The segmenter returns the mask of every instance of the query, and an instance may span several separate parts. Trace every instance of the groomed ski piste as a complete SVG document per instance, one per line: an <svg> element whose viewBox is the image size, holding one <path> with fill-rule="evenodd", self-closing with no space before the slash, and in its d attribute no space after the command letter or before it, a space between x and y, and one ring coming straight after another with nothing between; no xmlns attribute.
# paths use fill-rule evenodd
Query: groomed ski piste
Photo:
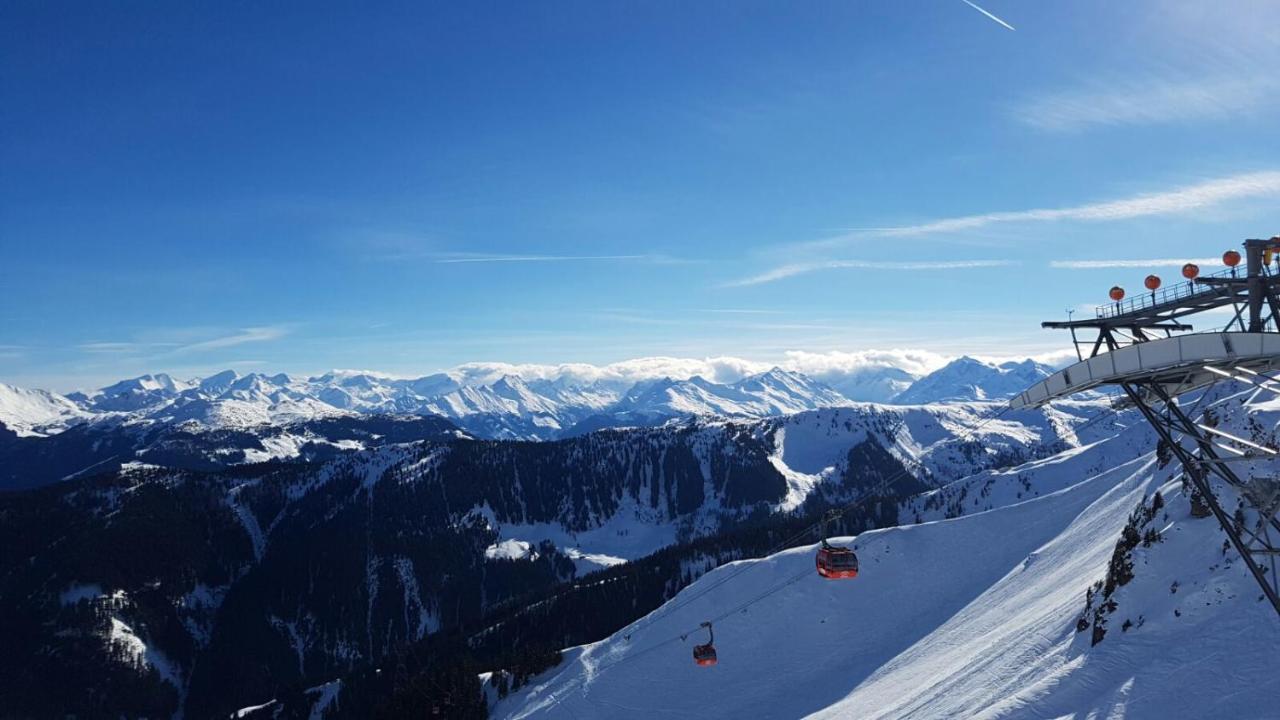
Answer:
<svg viewBox="0 0 1280 720"><path fill-rule="evenodd" d="M1137 445L1138 433L1153 445L1145 428L1134 428L1106 441L1002 473L1005 486L1027 470L1047 480L1053 491L960 517L874 531L832 541L856 547L862 571L856 580L825 580L814 572L815 545L722 566L695 582L661 608L601 642L566 650L563 662L491 706L491 718L527 718L1280 718L1280 623L1213 518L1193 518L1174 463L1161 468L1154 452L1107 450L1113 444ZM1160 532L1160 540L1132 550L1133 579L1110 596L1116 610L1107 617L1105 636L1094 646L1092 628L1077 631L1089 587L1104 579L1122 529L1137 507L1150 507L1158 490L1163 502L1148 526ZM1222 401L1234 405L1242 435L1250 424L1274 429L1280 404L1239 396ZM692 645L707 641L703 620L714 620L718 665L697 668L691 658ZM1232 489L1220 488L1224 507L1236 506ZM1108 458L1086 471L1083 457Z"/></svg>

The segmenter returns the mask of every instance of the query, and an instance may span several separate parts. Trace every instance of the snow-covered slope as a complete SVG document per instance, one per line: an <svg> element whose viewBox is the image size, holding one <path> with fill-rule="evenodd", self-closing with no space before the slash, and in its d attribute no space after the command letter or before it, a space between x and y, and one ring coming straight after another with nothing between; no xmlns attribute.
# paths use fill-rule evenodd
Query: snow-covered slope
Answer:
<svg viewBox="0 0 1280 720"><path fill-rule="evenodd" d="M938 718L943 717L1267 717L1273 709L1280 678L1268 669L1280 640L1280 625L1240 565L1222 563L1221 535L1210 520L1190 520L1186 501L1171 502L1162 534L1169 540L1144 552L1138 574L1120 602L1133 626L1090 648L1089 634L1075 631L1088 585L1103 576L1118 535L1132 509L1156 488L1146 462L1100 475L1045 497L963 518L873 532L841 541L857 545L863 574L855 581L829 582L812 573L814 546L722 567L697 582L662 609L606 641L570 651L564 664L497 706L494 717L613 716ZM714 617L720 665L710 669L695 668L689 656L690 644L703 641L695 631L685 643L678 637ZM741 573L692 602L686 600L735 573ZM745 601L771 592L744 612L735 610Z"/></svg>
<svg viewBox="0 0 1280 720"><path fill-rule="evenodd" d="M966 356L957 359L936 371L916 381L905 391L894 397L893 402L901 404L924 404L944 401L998 399L1011 397L1052 373L1052 367L1030 360L1018 362L1012 361L999 364L985 362Z"/></svg>
<svg viewBox="0 0 1280 720"><path fill-rule="evenodd" d="M23 389L0 383L0 423L20 436L37 436L57 433L74 424L85 421L89 415L68 398L47 391Z"/></svg>
<svg viewBox="0 0 1280 720"><path fill-rule="evenodd" d="M1140 425L1014 469L961 480L968 501L950 507L959 517L876 531L838 541L857 547L863 571L855 581L826 581L813 573L813 545L722 567L703 577L657 611L601 642L568 650L565 661L495 705L492 717L710 717L843 718L1276 717L1280 678L1269 669L1280 641L1280 624L1212 519L1192 518L1173 463L1162 467ZM1280 415L1280 402L1231 395L1216 404L1229 432L1270 442ZM1107 599L1114 611L1099 614L1100 592L1125 524L1137 524L1139 533L1154 532L1154 542L1131 549L1132 578ZM698 624L713 619L720 664L698 669L690 657L691 646L705 637ZM946 503L923 504L919 512L943 515ZM1225 505L1235 507L1233 490L1218 487ZM1106 632L1094 645L1100 618ZM1250 468L1274 475L1275 467Z"/></svg>

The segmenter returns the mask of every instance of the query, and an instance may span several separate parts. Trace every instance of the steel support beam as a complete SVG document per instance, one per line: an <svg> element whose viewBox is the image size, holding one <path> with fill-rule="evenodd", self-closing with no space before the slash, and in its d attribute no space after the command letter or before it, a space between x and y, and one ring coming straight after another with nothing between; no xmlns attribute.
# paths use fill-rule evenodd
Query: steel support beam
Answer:
<svg viewBox="0 0 1280 720"><path fill-rule="evenodd" d="M1178 458L1183 467L1183 471L1210 510L1279 617L1280 615L1280 581L1275 570L1275 553L1280 552L1280 547L1270 544L1270 527L1277 524L1275 508L1258 508L1261 537L1257 531L1250 533L1254 539L1254 544L1245 542L1232 519L1222 508L1208 481L1206 469L1236 488L1243 489L1245 485L1228 465L1224 464L1218 456L1214 445L1158 383L1147 387L1147 394L1154 395L1163 403L1167 418L1158 413L1148 404L1145 394L1139 390L1140 383L1124 383L1121 387L1134 405ZM1174 436L1174 432L1193 439L1201 456L1197 458ZM1260 566L1255 555L1270 555L1271 577L1267 577L1267 570Z"/></svg>

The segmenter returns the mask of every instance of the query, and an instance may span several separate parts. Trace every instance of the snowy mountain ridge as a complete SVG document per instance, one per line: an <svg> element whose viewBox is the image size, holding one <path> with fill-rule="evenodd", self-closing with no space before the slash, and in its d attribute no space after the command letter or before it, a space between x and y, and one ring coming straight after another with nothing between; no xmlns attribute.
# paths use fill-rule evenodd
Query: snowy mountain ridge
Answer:
<svg viewBox="0 0 1280 720"><path fill-rule="evenodd" d="M657 425L676 417L713 416L734 419L755 419L826 407L846 406L865 399L903 404L993 399L1011 396L1042 376L1047 367L1029 361L997 365L963 357L930 374L918 378L895 366L875 368L842 379L845 393L810 376L777 367L730 382L713 382L697 375L684 379L658 377L627 384L613 377L581 382L571 376L527 378L510 372L483 383L456 370L406 380L368 371L335 371L310 378L225 371L203 378L179 380L163 373L142 375L92 391L60 395L0 385L0 423L23 435L51 435L82 422L165 424L194 423L202 427L239 429L357 415L441 415L478 437L501 439L552 439L609 427Z"/></svg>
<svg viewBox="0 0 1280 720"><path fill-rule="evenodd" d="M937 402L982 400L1012 397L1055 371L1051 366L1028 359L1023 361L1007 361L999 364L981 361L971 357L963 356L915 382L903 392L894 397L894 402L900 404L925 404Z"/></svg>

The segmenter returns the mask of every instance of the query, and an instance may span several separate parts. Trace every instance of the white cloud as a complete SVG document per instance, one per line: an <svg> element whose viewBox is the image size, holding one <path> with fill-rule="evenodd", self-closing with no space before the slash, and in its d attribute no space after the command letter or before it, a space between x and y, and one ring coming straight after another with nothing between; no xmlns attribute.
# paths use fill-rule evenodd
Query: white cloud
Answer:
<svg viewBox="0 0 1280 720"><path fill-rule="evenodd" d="M1079 130L1090 126L1139 125L1163 124L1182 121L1233 117L1256 112L1274 102L1275 92L1279 83L1269 75L1252 78L1218 77L1179 82L1154 77L1134 78L1114 82L1107 86L1050 94L1030 99L1014 107L1014 117L1023 123L1042 130L1062 132Z"/></svg>
<svg viewBox="0 0 1280 720"><path fill-rule="evenodd" d="M1180 267L1189 262L1203 267L1221 263L1221 258L1162 258L1158 259L1114 259L1090 260L1050 261L1050 267L1060 269L1094 269L1117 268L1141 268Z"/></svg>
<svg viewBox="0 0 1280 720"><path fill-rule="evenodd" d="M514 375L526 380L563 380L575 383L601 382L627 386L640 381L668 377L681 380L699 376L714 382L727 383L777 367L805 374L825 382L837 383L866 372L894 368L916 377L932 372L952 360L950 356L925 350L891 349L850 352L833 351L829 352L786 351L780 359L773 361L754 360L728 356L698 358L644 357L603 365L583 363L548 364L517 364L497 362L476 362L463 364L446 371L462 384L475 385L492 383L505 375Z"/></svg>
<svg viewBox="0 0 1280 720"><path fill-rule="evenodd" d="M917 377L935 371L955 358L931 351L914 349L890 349L849 352L832 351L820 353L794 350L786 352L786 359L781 365L785 368L818 378L826 378L836 375L854 375L870 370L889 368L897 368Z"/></svg>
<svg viewBox="0 0 1280 720"><path fill-rule="evenodd" d="M602 382L629 385L642 380L670 377L674 379L687 379L697 375L716 382L731 382L750 374L767 371L773 364L728 357L690 358L660 357L645 357L600 366L584 363L544 364L516 364L497 362L476 362L460 365L447 371L463 384L488 384L505 375L515 375L527 380L566 380L579 383Z"/></svg>
<svg viewBox="0 0 1280 720"><path fill-rule="evenodd" d="M823 270L838 269L918 270L944 270L1010 266L1015 263L1005 260L971 260L924 262L896 262L849 260L829 260L812 262L786 264L763 273L727 283L729 287L756 285L767 283L799 275Z"/></svg>
<svg viewBox="0 0 1280 720"><path fill-rule="evenodd" d="M1038 223L1068 221L1105 222L1179 213L1215 206L1230 200L1280 195L1280 171L1261 171L1214 179L1161 192L1141 194L1125 198L1063 208L1049 208L996 212L947 218L911 225L861 230L807 244L814 248L842 245L856 240L878 237L908 237L971 230L997 224L1012 223Z"/></svg>
<svg viewBox="0 0 1280 720"><path fill-rule="evenodd" d="M287 335L289 330L288 326L257 326L231 331L212 328L189 328L158 330L143 333L143 338L129 341L94 341L81 343L75 347L85 353L97 355L149 355L160 357L228 348L250 343L272 341Z"/></svg>
<svg viewBox="0 0 1280 720"><path fill-rule="evenodd" d="M78 349L88 353L117 354L136 353L153 346L134 342L89 342L78 345Z"/></svg>

